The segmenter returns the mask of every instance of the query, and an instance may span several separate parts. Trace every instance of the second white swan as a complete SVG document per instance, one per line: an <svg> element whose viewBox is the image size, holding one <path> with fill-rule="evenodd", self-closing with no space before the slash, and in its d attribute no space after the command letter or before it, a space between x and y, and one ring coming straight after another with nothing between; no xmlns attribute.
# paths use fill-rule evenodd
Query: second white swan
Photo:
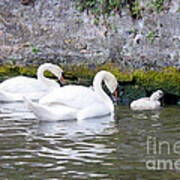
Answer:
<svg viewBox="0 0 180 180"><path fill-rule="evenodd" d="M79 119L78 120L96 117L103 116L110 114L114 112L114 106L112 101L108 95L104 91L102 87L102 83L103 81L111 93L115 91L117 87L117 81L114 75L109 72L105 71L99 71L96 75L93 81L93 90L90 88L84 86L70 85L60 88L56 89L46 96L41 99L39 103L34 103L29 100L25 98L26 103L27 103L29 108L32 110L39 120L62 120L67 119L67 113L72 115L68 117ZM65 107L65 111L63 118L62 114ZM57 116L59 111L59 117Z"/></svg>

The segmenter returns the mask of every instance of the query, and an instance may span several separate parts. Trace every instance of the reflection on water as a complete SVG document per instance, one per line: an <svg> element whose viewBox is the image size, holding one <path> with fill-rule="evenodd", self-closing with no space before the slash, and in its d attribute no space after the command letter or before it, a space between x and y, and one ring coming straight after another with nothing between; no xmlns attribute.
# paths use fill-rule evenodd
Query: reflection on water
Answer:
<svg viewBox="0 0 180 180"><path fill-rule="evenodd" d="M79 121L65 121L48 123L38 122L34 117L32 113L28 111L23 103L5 103L0 105L0 179L18 179L51 180L68 179L101 179L105 180L116 179L129 179L127 180L138 179L144 180L151 179L170 180L179 178L180 171L176 169L168 170L148 170L146 166L147 161L153 159L180 159L179 155L173 152L167 154L165 149L162 154L158 153L154 155L153 150L153 141L150 141L151 152L147 154L147 137L156 138L156 144L164 140L173 145L175 142L180 141L179 130L180 132L180 111L179 106L164 107L158 111L136 112L131 111L127 106L116 107L116 111L114 117L108 116L96 119L91 119Z"/></svg>

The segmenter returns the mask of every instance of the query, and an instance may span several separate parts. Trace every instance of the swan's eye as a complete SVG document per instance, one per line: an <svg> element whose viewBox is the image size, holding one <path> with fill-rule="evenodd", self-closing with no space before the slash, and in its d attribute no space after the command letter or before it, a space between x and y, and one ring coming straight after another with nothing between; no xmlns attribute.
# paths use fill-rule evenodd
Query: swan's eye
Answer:
<svg viewBox="0 0 180 180"><path fill-rule="evenodd" d="M160 94L158 95L163 96L163 93L161 92L158 93Z"/></svg>

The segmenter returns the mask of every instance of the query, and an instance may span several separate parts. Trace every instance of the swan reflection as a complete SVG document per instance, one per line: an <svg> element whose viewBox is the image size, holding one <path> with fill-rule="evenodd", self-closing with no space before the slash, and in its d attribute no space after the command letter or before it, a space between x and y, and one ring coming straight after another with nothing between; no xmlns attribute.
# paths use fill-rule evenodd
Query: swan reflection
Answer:
<svg viewBox="0 0 180 180"><path fill-rule="evenodd" d="M94 118L83 120L78 121L74 120L70 121L66 121L52 122L53 123L47 122L39 122L37 130L38 133L42 133L46 135L50 135L52 136L60 134L66 136L78 136L83 134L88 135L101 134L104 132L105 134L105 129L113 127L112 126L111 122L115 121L114 120L113 115L108 115L110 116L106 116L99 118Z"/></svg>

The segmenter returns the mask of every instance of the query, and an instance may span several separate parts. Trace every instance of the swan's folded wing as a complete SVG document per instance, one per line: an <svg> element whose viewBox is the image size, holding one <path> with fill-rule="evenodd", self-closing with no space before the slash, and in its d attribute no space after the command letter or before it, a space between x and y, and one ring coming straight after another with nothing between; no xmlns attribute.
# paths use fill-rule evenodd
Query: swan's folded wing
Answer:
<svg viewBox="0 0 180 180"><path fill-rule="evenodd" d="M51 121L66 120L70 120L75 119L77 115L77 111L75 109L66 107L61 105L56 105L48 106L32 102L31 100L25 97L23 97L24 101L26 102L27 106L39 120L44 121Z"/></svg>
<svg viewBox="0 0 180 180"><path fill-rule="evenodd" d="M89 88L82 86L69 85L64 87L55 89L55 90L46 96L41 99L40 102L42 104L62 104L72 108L81 109L94 103L94 102L98 103L102 103L102 102L98 95L93 91Z"/></svg>
<svg viewBox="0 0 180 180"><path fill-rule="evenodd" d="M47 91L47 86L42 82L34 78L31 78L23 76L19 76L15 77L8 79L4 81L0 84L0 89L7 92L12 93L30 93L40 91Z"/></svg>
<svg viewBox="0 0 180 180"><path fill-rule="evenodd" d="M0 89L0 102L5 102L18 101L22 101L22 95L17 93L11 93L4 91Z"/></svg>

